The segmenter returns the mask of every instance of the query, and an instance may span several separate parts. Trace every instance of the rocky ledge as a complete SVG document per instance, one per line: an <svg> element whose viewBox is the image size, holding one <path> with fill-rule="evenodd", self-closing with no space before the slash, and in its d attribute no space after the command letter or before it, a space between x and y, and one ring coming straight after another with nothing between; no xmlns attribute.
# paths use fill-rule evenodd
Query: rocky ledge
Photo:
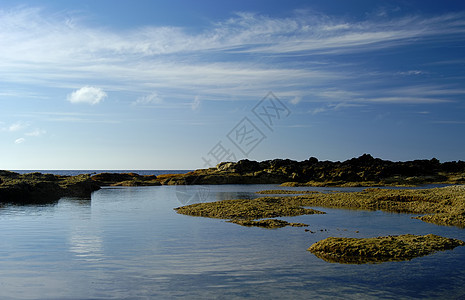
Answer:
<svg viewBox="0 0 465 300"><path fill-rule="evenodd" d="M258 220L256 219L296 216L308 214L324 214L324 212L308 208L302 207L302 203L294 201L290 198L284 197L263 197L255 199L241 199L227 200L205 203L198 203L186 206L175 208L177 213L194 216L224 219L230 219L230 222L245 226L252 226L268 228L277 228L287 226L293 226L295 227L306 226L306 224L298 223L289 223L286 221L274 219Z"/></svg>
<svg viewBox="0 0 465 300"><path fill-rule="evenodd" d="M430 234L423 236L407 234L404 235L369 238L345 238L329 237L314 244L307 249L318 257L329 262L345 263L350 264L377 263L391 261L403 261L430 254L434 252L453 249L458 246L464 246L465 242L460 240L442 237L436 235Z"/></svg>
<svg viewBox="0 0 465 300"><path fill-rule="evenodd" d="M370 188L357 192L311 193L304 194L306 191L298 191L303 195L295 196L262 197L255 199L244 199L228 200L204 203L200 203L179 207L175 209L178 213L194 216L228 219L253 220L257 219L293 216L318 213L322 214L323 212L314 210L307 207L320 207L371 210L380 210L389 212L419 214L415 219L439 225L455 226L465 229L465 186L459 185L440 188L424 189L392 189ZM276 190L258 192L262 193L280 193ZM245 222L234 222L244 226ZM246 223L252 226L253 222Z"/></svg>
<svg viewBox="0 0 465 300"><path fill-rule="evenodd" d="M35 173L23 174L7 171L0 171L0 203L31 204L48 203L57 201L62 197L71 197L90 198L92 192L100 189L100 185L91 179L90 175L66 176L60 176L49 174Z"/></svg>
<svg viewBox="0 0 465 300"><path fill-rule="evenodd" d="M241 160L237 162L223 162L212 168L198 170L184 174L161 175L157 177L159 183L165 185L188 184L265 184L269 183L282 184L289 186L410 186L435 183L465 184L465 161L441 162L435 158L428 160L418 160L403 162L394 162L373 157L368 154L364 155L341 162L321 161L314 157L300 162L288 159L276 159L259 162L247 160Z"/></svg>
<svg viewBox="0 0 465 300"><path fill-rule="evenodd" d="M136 173L100 173L92 176L91 178L94 182L101 186L154 186L161 185L160 180L154 175L140 175Z"/></svg>

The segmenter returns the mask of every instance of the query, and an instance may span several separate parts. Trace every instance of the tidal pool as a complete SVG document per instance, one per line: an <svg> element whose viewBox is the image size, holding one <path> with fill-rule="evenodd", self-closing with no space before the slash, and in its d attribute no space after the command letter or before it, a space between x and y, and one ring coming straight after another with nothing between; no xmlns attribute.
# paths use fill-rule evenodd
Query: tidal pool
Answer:
<svg viewBox="0 0 465 300"><path fill-rule="evenodd" d="M308 231L301 227L288 227L277 229L266 229L240 226L223 220L179 215L172 208L200 201L214 201L226 199L259 197L255 191L280 188L275 185L221 185L217 186L168 186L105 188L94 193L91 200L63 198L56 204L40 206L15 206L5 205L0 207L0 299L65 299L228 298L267 298L306 299L317 298L348 299L371 298L452 298L465 297L465 246L403 262L390 262L379 264L351 265L327 263L305 250L315 242L330 236L353 237L367 237L406 234L432 234L465 240L465 230L454 227L439 226L412 219L412 215L388 213L377 211L346 210L315 207L327 214L280 218L287 221L309 223ZM334 190L361 190L355 189L334 188ZM313 190L330 191L327 187Z"/></svg>

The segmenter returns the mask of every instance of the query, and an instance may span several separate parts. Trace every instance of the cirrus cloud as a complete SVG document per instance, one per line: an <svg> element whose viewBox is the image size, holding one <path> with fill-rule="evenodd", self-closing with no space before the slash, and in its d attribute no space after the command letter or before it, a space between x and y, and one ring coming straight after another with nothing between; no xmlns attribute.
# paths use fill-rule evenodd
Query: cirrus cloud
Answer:
<svg viewBox="0 0 465 300"><path fill-rule="evenodd" d="M23 138L20 138L16 139L14 143L16 144L20 144L25 142L26 140Z"/></svg>
<svg viewBox="0 0 465 300"><path fill-rule="evenodd" d="M152 93L152 94L140 97L135 101L131 104L136 105L144 105L155 104L159 104L163 103L163 99L155 92Z"/></svg>
<svg viewBox="0 0 465 300"><path fill-rule="evenodd" d="M93 105L97 104L104 100L107 96L107 95L102 89L94 87L89 86L85 86L75 91L68 95L67 100L72 103L74 104L83 103Z"/></svg>

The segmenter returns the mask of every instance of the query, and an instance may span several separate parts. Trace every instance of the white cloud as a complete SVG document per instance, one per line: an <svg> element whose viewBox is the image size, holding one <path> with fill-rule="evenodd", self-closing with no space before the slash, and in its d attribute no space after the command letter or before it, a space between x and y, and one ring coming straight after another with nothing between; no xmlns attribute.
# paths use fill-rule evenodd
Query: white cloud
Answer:
<svg viewBox="0 0 465 300"><path fill-rule="evenodd" d="M45 130L37 129L36 129L32 131L24 134L27 136L31 136L38 137L43 135L47 133L46 132Z"/></svg>
<svg viewBox="0 0 465 300"><path fill-rule="evenodd" d="M451 102L451 100L438 98L413 97L394 96L390 97L377 97L365 100L368 102L393 103L402 104L427 104L444 103Z"/></svg>
<svg viewBox="0 0 465 300"><path fill-rule="evenodd" d="M201 103L200 98L199 96L196 96L193 101L191 105L191 109L194 110L194 111L199 109Z"/></svg>
<svg viewBox="0 0 465 300"><path fill-rule="evenodd" d="M301 96L295 96L294 98L290 100L290 103L296 105L301 102L302 98Z"/></svg>
<svg viewBox="0 0 465 300"><path fill-rule="evenodd" d="M363 104L355 103L340 102L338 103L330 103L328 104L324 107L319 107L311 110L308 112L314 115L320 113L331 111L335 111L340 110L346 108L360 107L364 106Z"/></svg>
<svg viewBox="0 0 465 300"><path fill-rule="evenodd" d="M67 98L69 102L74 103L84 103L94 105L99 103L104 100L103 99L107 97L107 95L102 89L88 86L85 86L80 89L75 91L70 94L69 94Z"/></svg>
<svg viewBox="0 0 465 300"><path fill-rule="evenodd" d="M7 132L17 132L22 130L28 127L29 125L28 123L20 121L19 121L5 127L0 127L0 131Z"/></svg>
<svg viewBox="0 0 465 300"><path fill-rule="evenodd" d="M427 74L427 72L419 70L408 70L410 71L398 72L399 75L409 76L420 75Z"/></svg>
<svg viewBox="0 0 465 300"><path fill-rule="evenodd" d="M166 98L182 98L183 103L200 93L203 99L226 99L231 96L255 99L262 96L262 90L275 90L284 95L298 95L310 99L305 92L312 88L314 95L326 90L328 81L337 86L341 80L353 80L368 79L358 75L358 67L333 64L330 57L328 64L311 64L304 59L295 64L289 63L288 56L307 55L360 53L419 43L433 43L462 38L465 33L464 13L426 17L413 15L401 18L370 18L357 22L306 12L287 18L276 18L248 13L239 13L230 19L215 23L203 31L195 33L191 30L178 27L160 27L150 26L125 30L116 30L88 26L78 20L59 14L49 15L38 9L0 10L0 76L10 83L28 84L43 87L75 89L77 83L105 79L105 88L134 93L147 93L132 104L159 104L163 101L158 94L151 94L154 89ZM95 104L100 102L108 95L99 88L85 87L68 95L69 102ZM358 98L351 95L347 101L368 101L369 95L360 94ZM255 54L267 57L265 64L255 59ZM393 95L387 94L382 96L386 100ZM279 61L286 54L286 62ZM194 102L191 108L198 107Z"/></svg>
<svg viewBox="0 0 465 300"><path fill-rule="evenodd" d="M7 131L12 132L20 131L21 130L29 126L27 125L29 124L22 122L17 122L11 125L7 128Z"/></svg>
<svg viewBox="0 0 465 300"><path fill-rule="evenodd" d="M159 104L163 103L163 99L157 94L159 93L154 92L154 93L144 96L140 97L135 101L132 103L135 105L144 105L155 104Z"/></svg>
<svg viewBox="0 0 465 300"><path fill-rule="evenodd" d="M25 142L26 141L25 138L19 138L15 140L14 143L16 144L20 144Z"/></svg>
<svg viewBox="0 0 465 300"><path fill-rule="evenodd" d="M313 115L325 112L329 110L327 107L318 107L320 108L316 108L309 111L309 113L313 114Z"/></svg>

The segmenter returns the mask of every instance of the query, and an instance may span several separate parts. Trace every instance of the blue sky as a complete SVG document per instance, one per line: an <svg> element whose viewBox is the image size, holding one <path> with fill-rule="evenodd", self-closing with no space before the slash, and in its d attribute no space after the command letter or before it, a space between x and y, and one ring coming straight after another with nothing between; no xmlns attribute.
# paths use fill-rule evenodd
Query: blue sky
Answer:
<svg viewBox="0 0 465 300"><path fill-rule="evenodd" d="M0 5L0 169L192 169L213 166L220 160L289 158L301 161L313 156L323 160L343 160L366 153L385 159L401 160L438 158L442 161L465 160L465 2L461 1L214 1L3 1Z"/></svg>

